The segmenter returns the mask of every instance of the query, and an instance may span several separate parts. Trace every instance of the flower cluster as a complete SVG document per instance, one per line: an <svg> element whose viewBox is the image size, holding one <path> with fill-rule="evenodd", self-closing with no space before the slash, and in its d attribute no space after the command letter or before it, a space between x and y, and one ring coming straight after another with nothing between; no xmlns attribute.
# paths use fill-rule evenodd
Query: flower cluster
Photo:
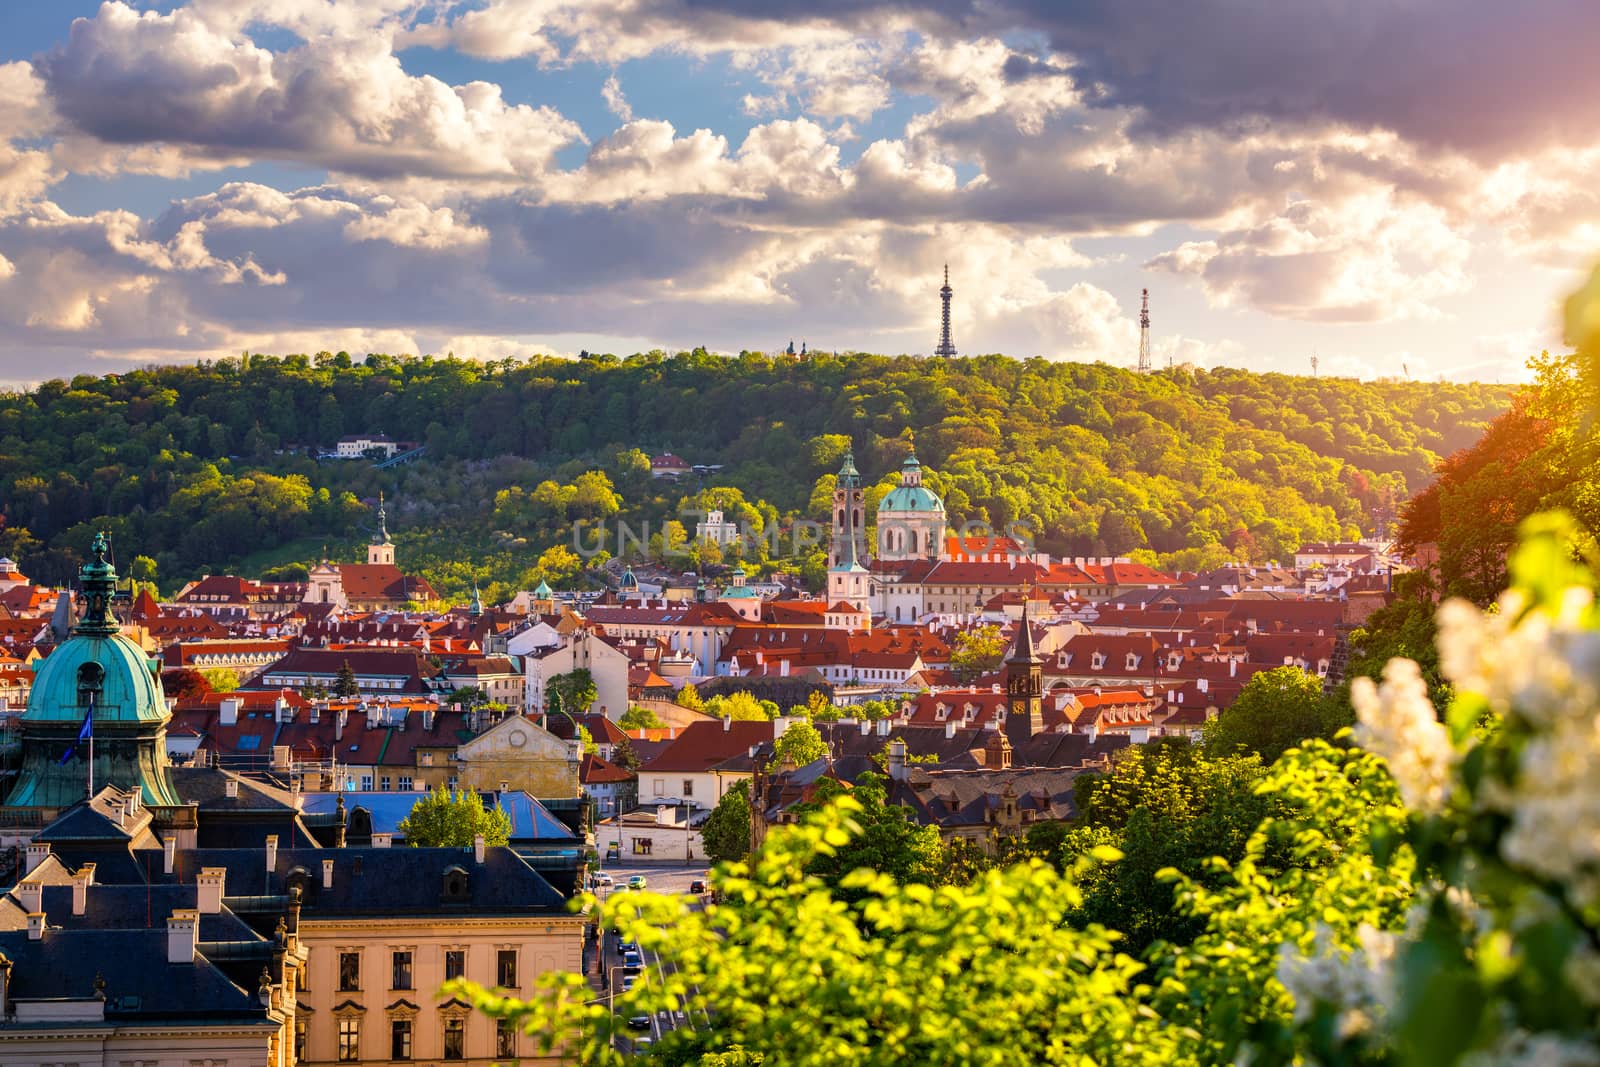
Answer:
<svg viewBox="0 0 1600 1067"><path fill-rule="evenodd" d="M1591 627L1592 595L1588 589L1573 586L1548 605L1531 604L1525 593L1512 589L1501 597L1497 612L1485 613L1459 600L1445 603L1438 614L1441 669L1461 693L1478 696L1522 736L1510 773L1480 789L1480 806L1510 815L1511 827L1500 839L1500 856L1514 866L1567 885L1574 900L1585 905L1600 904L1600 779L1593 772L1600 758L1600 632Z"/></svg>
<svg viewBox="0 0 1600 1067"><path fill-rule="evenodd" d="M1364 924L1356 930L1358 948L1341 954L1327 926L1316 927L1312 951L1308 956L1289 944L1280 946L1276 978L1295 998L1294 1023L1307 1023L1318 1004L1337 1008L1336 1028L1341 1039L1365 1033L1382 1020L1396 993L1393 969L1397 943L1396 935Z"/></svg>
<svg viewBox="0 0 1600 1067"><path fill-rule="evenodd" d="M1356 738L1359 745L1385 758L1408 807L1419 812L1441 811L1449 796L1457 752L1427 695L1427 686L1415 661L1397 658L1386 664L1383 684L1376 687L1369 678L1356 678L1352 684L1351 697L1358 719Z"/></svg>

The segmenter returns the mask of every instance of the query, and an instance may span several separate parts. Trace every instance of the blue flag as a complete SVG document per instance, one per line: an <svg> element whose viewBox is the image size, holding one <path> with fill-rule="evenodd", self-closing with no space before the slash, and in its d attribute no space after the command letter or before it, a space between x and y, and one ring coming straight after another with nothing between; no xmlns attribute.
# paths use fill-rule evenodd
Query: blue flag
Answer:
<svg viewBox="0 0 1600 1067"><path fill-rule="evenodd" d="M86 742L92 740L93 698L92 693L89 698L89 703L84 720L76 739L59 760L59 764L64 765L77 754L79 746Z"/></svg>

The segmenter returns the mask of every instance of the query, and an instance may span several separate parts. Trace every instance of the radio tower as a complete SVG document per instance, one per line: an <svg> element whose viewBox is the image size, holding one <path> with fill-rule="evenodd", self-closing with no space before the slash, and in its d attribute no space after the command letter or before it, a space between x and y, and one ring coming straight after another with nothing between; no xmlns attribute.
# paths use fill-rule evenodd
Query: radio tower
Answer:
<svg viewBox="0 0 1600 1067"><path fill-rule="evenodd" d="M939 292L942 300L942 326L940 340L935 350L935 355L943 357L955 357L957 353L951 336L951 302L953 291L949 284L948 275L948 263L944 269L944 283Z"/></svg>
<svg viewBox="0 0 1600 1067"><path fill-rule="evenodd" d="M1142 298L1140 318L1140 343L1137 369L1139 373L1148 373L1152 371L1149 341L1149 335L1150 323L1148 305L1148 288L1142 290Z"/></svg>

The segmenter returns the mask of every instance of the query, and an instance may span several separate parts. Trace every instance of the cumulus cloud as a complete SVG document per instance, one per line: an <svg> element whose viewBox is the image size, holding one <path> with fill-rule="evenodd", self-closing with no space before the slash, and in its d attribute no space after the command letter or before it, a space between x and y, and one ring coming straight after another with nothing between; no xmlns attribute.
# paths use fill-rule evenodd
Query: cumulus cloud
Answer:
<svg viewBox="0 0 1600 1067"><path fill-rule="evenodd" d="M579 127L550 107L506 103L498 86L479 81L453 87L433 77L407 75L383 36L323 37L278 53L220 31L189 9L141 13L112 0L92 19L75 20L65 46L41 60L41 69L57 112L73 131L108 145L162 144L179 148L186 165L222 165L266 158L317 164L342 173L378 178L408 176L521 180L538 176L558 149L583 137Z"/></svg>
<svg viewBox="0 0 1600 1067"><path fill-rule="evenodd" d="M1432 205L1400 203L1386 195L1371 195L1334 203L1300 200L1261 225L1225 233L1213 240L1187 242L1148 261L1149 268L1198 277L1210 299L1223 306L1246 304L1283 317L1332 322L1369 322L1431 313L1430 301L1466 289L1470 244Z"/></svg>
<svg viewBox="0 0 1600 1067"><path fill-rule="evenodd" d="M626 122L631 122L634 116L632 108L628 102L616 74L612 73L607 79L602 88L602 96L609 110L620 119Z"/></svg>

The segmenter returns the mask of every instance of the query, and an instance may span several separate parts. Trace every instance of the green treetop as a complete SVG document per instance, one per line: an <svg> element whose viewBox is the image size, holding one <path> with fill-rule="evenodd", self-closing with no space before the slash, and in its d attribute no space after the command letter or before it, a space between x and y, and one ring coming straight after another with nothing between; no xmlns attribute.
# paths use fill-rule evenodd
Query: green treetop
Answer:
<svg viewBox="0 0 1600 1067"><path fill-rule="evenodd" d="M474 844L476 836L483 835L486 845L503 845L508 842L511 826L509 816L498 804L491 810L485 808L479 794L472 790L450 791L440 785L434 791L419 799L397 828L409 845L417 847L466 847Z"/></svg>

